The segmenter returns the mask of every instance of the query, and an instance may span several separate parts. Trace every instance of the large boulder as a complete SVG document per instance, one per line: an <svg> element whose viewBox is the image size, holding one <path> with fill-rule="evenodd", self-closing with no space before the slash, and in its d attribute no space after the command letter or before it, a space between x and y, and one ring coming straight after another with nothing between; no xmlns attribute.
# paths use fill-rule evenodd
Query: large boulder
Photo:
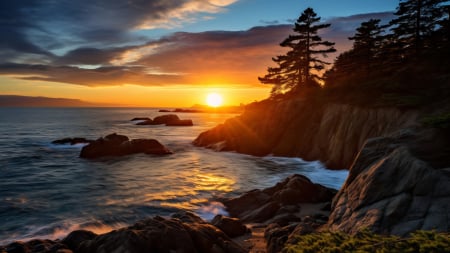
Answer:
<svg viewBox="0 0 450 253"><path fill-rule="evenodd" d="M140 153L162 155L171 153L168 149L156 140L152 139L137 139L131 140L126 136L114 133L98 139L92 142L88 145L83 147L80 153L80 157L85 158L97 158L107 156L120 156L133 154Z"/></svg>
<svg viewBox="0 0 450 253"><path fill-rule="evenodd" d="M268 223L277 221L282 222L287 218L295 220L295 214L298 214L302 205L308 205L312 213L302 213L310 215L315 212L322 213L320 209L331 201L336 192L335 190L325 187L321 185L312 183L309 179L302 175L293 175L272 187L261 190L252 190L236 198L223 200L224 205L227 207L227 210L232 216L240 218L243 222L263 222Z"/></svg>
<svg viewBox="0 0 450 253"><path fill-rule="evenodd" d="M211 222L211 224L215 226L221 230L230 237L232 238L243 235L249 231L245 225L238 219L236 218L232 218L221 215L216 215Z"/></svg>
<svg viewBox="0 0 450 253"><path fill-rule="evenodd" d="M134 253L145 253L150 252L169 253L173 252L188 253L204 252L215 253L243 253L248 251L232 241L227 235L215 227L202 221L200 218L192 218L193 214L186 215L180 215L187 220L183 221L178 218L168 218L156 217L140 221L132 226L114 231L98 236L91 240L86 240L80 243L76 252L91 253L107 253L111 252Z"/></svg>
<svg viewBox="0 0 450 253"><path fill-rule="evenodd" d="M366 228L378 233L394 234L402 236L416 230L432 230L450 232L450 223L448 217L450 217L450 169L448 165L449 154L445 155L437 153L448 149L448 133L441 133L436 130L430 130L404 129L391 136L375 138L368 140L359 154L350 170L349 175L344 185L333 201L332 211L328 224L329 228L334 231L343 231L354 234L360 230Z"/></svg>

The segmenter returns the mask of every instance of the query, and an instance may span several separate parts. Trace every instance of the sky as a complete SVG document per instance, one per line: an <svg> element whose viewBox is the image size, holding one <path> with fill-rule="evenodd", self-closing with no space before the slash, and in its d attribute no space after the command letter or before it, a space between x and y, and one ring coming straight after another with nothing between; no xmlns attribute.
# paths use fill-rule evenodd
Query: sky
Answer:
<svg viewBox="0 0 450 253"><path fill-rule="evenodd" d="M379 18L387 23L391 18L399 1L392 0L195 0L21 0L17 1L0 1L0 95L43 96L47 97L81 99L85 101L118 106L136 106L187 107L197 104L204 104L207 94L214 92L221 94L226 105L237 105L267 98L272 86L259 83L257 77L265 75L267 67L273 66L272 57L286 52L278 44L292 32L293 24L304 9L311 6L324 22L332 24L330 28L321 33L322 39L335 42L339 53L351 48L351 42L347 39L361 23L371 18ZM333 61L334 55L330 55L329 61Z"/></svg>

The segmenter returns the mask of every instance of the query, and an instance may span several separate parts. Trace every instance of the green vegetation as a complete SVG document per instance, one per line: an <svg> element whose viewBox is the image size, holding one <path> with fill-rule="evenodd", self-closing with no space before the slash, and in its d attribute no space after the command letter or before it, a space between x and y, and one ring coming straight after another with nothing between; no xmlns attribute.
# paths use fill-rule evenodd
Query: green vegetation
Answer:
<svg viewBox="0 0 450 253"><path fill-rule="evenodd" d="M372 252L376 253L391 252L399 252L438 253L450 252L450 234L446 233L438 233L431 231L419 231L412 233L410 237L404 238L393 236L386 236L378 235L367 231L363 231L353 236L346 234L337 232L333 233L329 232L315 233L301 236L297 236L293 238L292 242L285 247L282 252L287 253L319 253L362 252Z"/></svg>
<svg viewBox="0 0 450 253"><path fill-rule="evenodd" d="M269 68L266 76L259 79L262 83L274 85L271 99L303 97L323 103L338 103L355 104L360 106L379 107L420 108L439 107L439 103L447 101L450 96L450 40L450 6L446 0L401 0L395 13L395 18L384 25L379 19L370 19L362 24L349 39L353 42L353 46L349 51L343 52L337 57L332 67L320 76L326 65L323 59L314 56L333 52L332 42L324 41L319 37L315 37L318 30L328 28L329 24L314 24L320 20L310 8L306 9L297 21L294 30L298 35L292 35L279 45L288 46L292 49L285 55L274 57L274 62L278 64L278 68ZM305 19L308 15L314 18L312 23L305 23ZM317 49L311 45L321 46ZM311 26L312 30L304 29ZM314 38L312 41L304 38ZM324 85L309 85L319 83Z"/></svg>

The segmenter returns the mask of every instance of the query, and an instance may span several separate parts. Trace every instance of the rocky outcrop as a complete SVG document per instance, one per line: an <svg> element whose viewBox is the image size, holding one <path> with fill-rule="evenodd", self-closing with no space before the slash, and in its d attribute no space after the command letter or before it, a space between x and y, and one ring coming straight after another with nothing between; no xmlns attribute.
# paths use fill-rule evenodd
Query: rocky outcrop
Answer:
<svg viewBox="0 0 450 253"><path fill-rule="evenodd" d="M249 223L262 223L269 224L274 222L284 224L293 221L298 221L300 216L321 213L323 207L331 201L336 191L317 184L312 183L309 179L301 175L293 175L272 187L261 190L253 190L246 193L239 197L222 201L227 210L232 216L237 217L243 221Z"/></svg>
<svg viewBox="0 0 450 253"><path fill-rule="evenodd" d="M165 114L167 115L162 115L158 116L153 119L145 118L146 119L142 118L144 120L143 121L136 124L137 125L163 125L161 124L168 126L193 126L193 121L189 119L180 119L177 115L173 114ZM140 118L136 118L132 120L139 119Z"/></svg>
<svg viewBox="0 0 450 253"><path fill-rule="evenodd" d="M212 129L202 133L193 141L194 145L211 148L221 151L234 151L254 155L263 155L272 154L282 156L297 156L307 160L320 160L326 163L326 167L340 169L349 168L358 152L367 139L388 134L401 128L417 124L418 113L414 111L403 111L393 108L367 108L338 104L331 104L316 106L302 99L293 99L289 100L275 101L268 100L249 106L243 114L228 120L223 124L219 125Z"/></svg>
<svg viewBox="0 0 450 253"><path fill-rule="evenodd" d="M405 235L416 230L432 230L450 232L450 152L448 148L450 133L444 131L429 129L404 129L391 136L369 139L359 153L350 171L346 182L333 201L332 211L328 224L331 230L355 233L363 228L367 228L378 233Z"/></svg>
<svg viewBox="0 0 450 253"><path fill-rule="evenodd" d="M88 231L80 230L71 232L68 236L61 241L41 240L34 240L27 242L15 242L3 247L0 246L0 252L11 253L21 252L24 253L109 253L113 252L128 253L146 253L150 252L167 253L177 252L182 253L195 253L199 252L218 253L245 253L249 251L234 242L224 233L213 225L207 223L193 213L187 212L174 214L171 218L164 218L158 216L140 221L133 225L128 227L112 231L106 234L98 235Z"/></svg>
<svg viewBox="0 0 450 253"><path fill-rule="evenodd" d="M130 120L133 121L139 121L144 120L142 121L150 120L150 118L146 117L136 117Z"/></svg>
<svg viewBox="0 0 450 253"><path fill-rule="evenodd" d="M97 158L107 156L121 156L139 153L160 155L171 154L171 151L164 146L156 140L152 139L135 139L131 140L126 136L114 133L98 139L92 142L88 145L83 147L80 153L80 157L85 158Z"/></svg>

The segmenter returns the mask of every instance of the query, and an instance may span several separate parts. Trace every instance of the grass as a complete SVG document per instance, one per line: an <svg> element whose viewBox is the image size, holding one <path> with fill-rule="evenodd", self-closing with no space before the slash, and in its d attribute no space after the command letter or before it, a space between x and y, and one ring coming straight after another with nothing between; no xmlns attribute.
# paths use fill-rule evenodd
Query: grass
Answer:
<svg viewBox="0 0 450 253"><path fill-rule="evenodd" d="M282 252L287 253L329 253L352 252L363 252L384 253L391 252L394 253L399 252L438 253L450 252L450 234L446 233L439 233L432 231L418 231L411 234L410 237L404 238L393 236L384 236L375 234L368 231L363 231L353 236L344 233L336 232L328 232L316 233L300 236L295 236L290 244L285 247Z"/></svg>

